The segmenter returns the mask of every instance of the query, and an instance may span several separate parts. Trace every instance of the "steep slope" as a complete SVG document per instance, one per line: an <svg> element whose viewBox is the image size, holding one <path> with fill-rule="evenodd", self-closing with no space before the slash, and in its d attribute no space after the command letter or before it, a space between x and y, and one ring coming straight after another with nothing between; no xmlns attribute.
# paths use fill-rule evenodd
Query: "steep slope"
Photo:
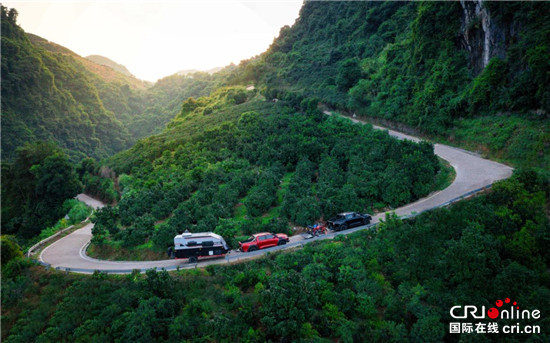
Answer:
<svg viewBox="0 0 550 343"><path fill-rule="evenodd" d="M222 85L224 75L224 71L214 75L203 72L196 72L196 73L184 75L171 75L157 81L153 86L142 93L140 99L142 106L139 111L134 112L132 116L124 120L129 131L136 140L145 137L162 132L166 124L170 122L181 110L181 105L183 101L191 97L196 98L203 96L207 96L214 90ZM233 69L228 66L227 70Z"/></svg>
<svg viewBox="0 0 550 343"><path fill-rule="evenodd" d="M346 106L350 99L360 103L358 107L379 115L390 110L389 115L398 119L408 119L413 124L424 122L437 124L437 114L422 116L422 110L429 105L444 119L453 119L453 115L474 114L479 111L522 111L541 110L546 113L550 110L550 93L547 76L548 66L547 55L550 43L550 5L546 3L486 3L481 1L472 9L473 2L426 3L339 2L328 4L317 2L305 2L300 18L292 28L285 27L263 57L267 72L263 74L263 81L274 90L296 90L307 84L306 94L324 97L333 105ZM398 113L401 103L411 110L410 114ZM441 99L447 97L452 104L440 103ZM273 72L279 72L275 83Z"/></svg>
<svg viewBox="0 0 550 343"><path fill-rule="evenodd" d="M42 48L56 55L60 55L64 57L64 62L68 64L85 75L90 83L96 88L99 97L105 108L113 113L114 116L126 127L134 115L143 111L145 107L144 95L147 88L152 86L148 83L138 79L131 75L126 75L117 71L109 66L99 64L89 59L84 58L70 50L60 45L35 35L27 33L28 38L34 45Z"/></svg>
<svg viewBox="0 0 550 343"><path fill-rule="evenodd" d="M75 68L85 74L97 90L100 99L107 110L111 111L129 132L131 142L150 135L161 132L166 124L180 112L182 103L186 98L205 96L220 85L226 71L213 76L211 71L205 72L191 71L183 75L172 75L157 81L154 85L136 78L131 74L123 72L126 68L105 57L95 55L84 58L64 47L35 35L26 34L34 45L39 46L53 53L64 55L67 62L72 64ZM229 67L225 70L231 70L235 67ZM215 70L220 71L221 67Z"/></svg>
<svg viewBox="0 0 550 343"><path fill-rule="evenodd" d="M41 47L53 53L61 54L70 56L83 66L84 66L86 71L99 78L102 82L112 83L114 82L129 85L131 89L141 90L150 87L149 83L138 79L127 71L126 67L118 64L105 57L99 56L98 60L104 63L95 62L93 58L84 58L67 48L36 35L30 33L26 33L27 36L34 45ZM113 65L111 65L106 61L111 61ZM119 66L118 68L114 68L115 65Z"/></svg>
<svg viewBox="0 0 550 343"><path fill-rule="evenodd" d="M431 144L392 140L386 133L323 114L318 110L316 100L301 109L289 107L284 103L267 101L254 90L247 90L244 86L220 87L209 96L185 101L180 114L158 135L141 140L133 147L110 158L106 164L118 173L122 196L115 210L107 209L97 215L92 248L107 251L109 247L133 248L137 246L162 252L171 245L175 234L187 229L192 232L215 231L225 236L231 246L235 246L237 237L263 231L287 232L291 223L302 226L322 218L326 219L341 211L350 210L364 212L382 208L394 208L432 192L440 167Z"/></svg>
<svg viewBox="0 0 550 343"><path fill-rule="evenodd" d="M550 53L550 3L505 2L321 2L311 1L304 4L299 18L292 27L284 27L267 52L243 64L234 78L242 80L243 76L255 81L268 97L298 102L305 97L316 97L329 106L371 117L404 124L424 133L452 138L463 137L458 143L489 151L498 158L547 170L550 160L544 150L550 146L550 130L548 123L550 108L550 63L547 57ZM471 118L489 115L489 121L499 121L500 128L485 122L476 135L465 128L472 125ZM483 134L484 146L475 147L479 132ZM523 160L517 155L530 156Z"/></svg>
<svg viewBox="0 0 550 343"><path fill-rule="evenodd" d="M160 80L153 85L81 56L62 46L35 35L23 32L16 24L16 11L10 19L7 9L3 10L5 18L3 26L2 90L3 124L2 150L4 160L13 158L15 149L27 142L38 140L52 140L68 151L74 161L86 156L102 158L129 146L139 139L162 131L165 125L180 112L182 102L190 97L206 96L221 84L225 74L235 67L229 67L215 75L201 72L187 75L173 75ZM97 61L107 64L106 58ZM49 78L48 84L42 83L45 78ZM105 125L112 125L106 130Z"/></svg>
<svg viewBox="0 0 550 343"><path fill-rule="evenodd" d="M129 135L120 122L104 106L99 97L97 88L91 83L89 78L72 63L72 57L57 53L52 53L32 44L23 31L16 25L16 12L2 7L1 17L2 21L2 157L8 159L14 156L15 149L27 142L37 140L51 140L68 150L73 158L89 155L98 158L105 157L128 146Z"/></svg>

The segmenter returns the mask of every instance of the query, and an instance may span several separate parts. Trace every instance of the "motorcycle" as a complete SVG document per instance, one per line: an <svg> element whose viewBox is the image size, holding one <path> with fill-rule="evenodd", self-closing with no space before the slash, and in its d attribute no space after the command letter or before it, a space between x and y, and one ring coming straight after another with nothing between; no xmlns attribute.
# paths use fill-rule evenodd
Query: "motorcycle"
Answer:
<svg viewBox="0 0 550 343"><path fill-rule="evenodd" d="M317 223L313 225L307 225L306 229L306 233L310 234L312 237L316 237L322 234L326 234L327 232L327 228L325 224Z"/></svg>

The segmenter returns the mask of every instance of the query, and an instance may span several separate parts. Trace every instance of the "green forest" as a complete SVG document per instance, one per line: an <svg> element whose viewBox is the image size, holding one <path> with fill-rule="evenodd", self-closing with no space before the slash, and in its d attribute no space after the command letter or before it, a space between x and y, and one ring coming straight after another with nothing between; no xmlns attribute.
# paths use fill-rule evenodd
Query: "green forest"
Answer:
<svg viewBox="0 0 550 343"><path fill-rule="evenodd" d="M398 128L405 126L417 132L480 152L515 165L527 165L544 172L549 169L550 128L548 123L550 108L550 60L550 11L548 2L483 2L491 18L494 38L507 48L494 47L495 54L484 69L475 66L482 62L464 45L481 45L482 18L474 17L464 28L463 9L460 2L310 2L304 3L299 18L292 27L282 27L279 36L265 53L254 59L243 61L231 80L254 82L268 97L293 101L303 98L315 98L330 107L365 116L374 121Z"/></svg>
<svg viewBox="0 0 550 343"><path fill-rule="evenodd" d="M212 74L204 72L168 76L152 84L133 77L124 66L98 55L88 59L43 38L23 31L17 24L17 11L1 6L2 96L2 133L1 340L7 342L127 342L335 342L427 342L512 341L547 342L549 338L550 258L550 2L352 2L306 1L294 25L283 27L266 52ZM224 237L232 248L250 234L267 231L294 234L293 228L326 220L338 212L389 213L376 228L314 243L247 262L171 272L151 270L124 275L81 275L46 269L24 255L29 246L64 227L85 220L92 210L72 198L83 192L109 205L91 215L93 237L88 253L96 258L147 260L164 258L177 233L212 231ZM434 142L457 146L515 167L514 175L475 197L405 220L390 211L446 187L452 181L453 170L434 155ZM450 335L450 308L460 303L488 307L503 296L512 297L523 308L541 309L541 334L528 336L520 334ZM340 115L327 116L324 111L352 116L429 139L420 143L398 140L369 124L357 125ZM483 38L490 37L489 51L484 49Z"/></svg>
<svg viewBox="0 0 550 343"><path fill-rule="evenodd" d="M26 34L17 24L17 11L2 6L2 123L3 127L2 144L2 159L9 162L14 158L18 147L37 141L52 141L65 151L73 163L88 157L102 159L130 147L139 139L161 131L167 123L179 113L182 101L188 98L207 95L222 81L224 70L214 76L206 73L197 73L186 76L173 75L160 80L152 86L133 77L121 74L107 67L97 64L78 55L66 48L32 34Z"/></svg>
<svg viewBox="0 0 550 343"><path fill-rule="evenodd" d="M17 24L17 11L1 6L2 39L2 134L1 138L2 156L2 222L3 234L15 234L24 246L44 229L53 225L67 213L62 205L68 199L83 191L108 203L114 203L119 197L116 176L99 161L129 147L138 139L162 131L166 123L180 112L182 101L192 96L206 95L218 84L224 72L216 76L198 72L190 76L171 76L160 80L153 86L83 58L66 48L32 34L26 34Z"/></svg>
<svg viewBox="0 0 550 343"><path fill-rule="evenodd" d="M99 244L106 242L128 248L145 244L149 239L160 252L173 244L173 237L187 229L191 232L215 231L225 237L235 249L236 242L233 237L265 231L289 232L289 223L304 226L346 210L365 212L406 204L432 192L440 167L431 144L395 140L386 133L367 126L353 124L348 120L324 115L317 109L316 102L303 101L303 113L285 105L267 102L254 91L247 91L241 87L225 87L206 97L184 101L182 111L162 134L141 141L132 148L109 159L106 164L117 173L122 196L116 207L103 209L95 215L94 241Z"/></svg>
<svg viewBox="0 0 550 343"><path fill-rule="evenodd" d="M270 254L267 258L229 266L210 266L206 268L172 273L150 270L144 276L137 273L121 276L114 276L97 273L92 276L46 271L24 259L14 259L3 267L2 316L2 340L6 342L27 342L72 341L95 342L111 341L158 342L264 341L343 342L377 341L384 342L420 342L459 341L459 335L448 334L449 309L456 304L472 304L489 306L504 295L513 297L524 308L538 308L544 316L535 322L544 331L541 335L530 337L529 342L548 342L549 319L546 310L550 294L548 273L550 230L547 212L550 192L548 182L532 172L524 172L497 184L490 193L404 221L390 216L378 228L311 244L291 253ZM480 336L485 341L525 341L525 335L505 335L501 333Z"/></svg>
<svg viewBox="0 0 550 343"><path fill-rule="evenodd" d="M40 233L41 229L52 225L67 213L63 203L81 191L82 187L74 168L65 153L52 143L37 142L33 144L29 143L18 149L16 158L12 164L2 164L2 234L16 234L24 239L29 239Z"/></svg>
<svg viewBox="0 0 550 343"><path fill-rule="evenodd" d="M114 116L106 110L99 98L97 91L69 60L65 55L53 54L33 45L22 30L16 24L17 13L13 9L8 12L6 8L2 7L1 21L2 29L2 100L2 159L8 160L14 156L17 148L27 143L37 141L52 141L75 154L75 159L91 156L101 158L128 147L128 133Z"/></svg>

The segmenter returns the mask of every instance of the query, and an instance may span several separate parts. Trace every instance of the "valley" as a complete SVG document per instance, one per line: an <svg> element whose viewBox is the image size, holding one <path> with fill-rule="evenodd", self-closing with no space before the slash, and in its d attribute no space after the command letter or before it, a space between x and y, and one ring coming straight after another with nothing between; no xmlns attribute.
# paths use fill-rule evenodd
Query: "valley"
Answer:
<svg viewBox="0 0 550 343"><path fill-rule="evenodd" d="M489 161L473 155L466 151L462 151L445 145L437 144L435 148L435 153L449 162L457 171L456 179L448 188L412 203L396 209L392 212L402 217L407 217L448 204L457 200L463 196L470 196L491 186L495 182L510 177L512 173L512 169L504 165ZM84 273L92 273L97 270L102 272L115 273L130 273L135 270L145 271L152 268L156 268L168 270L196 268L196 264L188 264L186 260L177 260L134 262L127 261L119 262L94 259L86 256L86 250L92 237L93 224L89 224L42 252L39 258L41 262L56 269ZM289 249L321 239L328 239L333 238L337 235L357 232L358 228L343 232L335 233L311 240L304 241L302 237L298 235L291 237L291 242L287 245L251 253L240 253L234 249L225 259L209 260L201 262L197 266L204 267L208 265L230 263L244 260L284 249ZM418 141L418 138L393 131L389 131L390 135L399 139ZM385 217L383 213L373 217L372 224L376 224ZM84 202L97 205L92 199L84 198ZM372 229L371 225L359 229Z"/></svg>
<svg viewBox="0 0 550 343"><path fill-rule="evenodd" d="M1 342L454 342L477 341L543 342L549 340L550 320L543 310L549 296L550 234L550 2L449 2L305 1L293 25L283 26L267 50L239 63L202 72L186 67L153 83L137 79L121 62L92 52L81 54L20 28L17 9L1 6L2 46L2 131ZM165 258L167 250L174 248L174 236L185 232L212 232L224 238L231 252L224 257L195 262ZM492 332L454 332L458 324L487 324L488 319L457 318L450 309L468 305L495 310L507 298L530 313L541 313L536 320L510 323L503 318L491 319ZM372 213L372 223L304 240L301 234L305 226L327 220L342 212ZM246 253L236 251L240 241L260 232L282 233L290 236L288 244ZM27 257L27 248L72 224L78 225ZM154 39L182 45L189 33L166 30ZM506 325L540 327L540 332L503 333ZM248 4L251 13L268 5ZM189 55L201 47L187 45Z"/></svg>

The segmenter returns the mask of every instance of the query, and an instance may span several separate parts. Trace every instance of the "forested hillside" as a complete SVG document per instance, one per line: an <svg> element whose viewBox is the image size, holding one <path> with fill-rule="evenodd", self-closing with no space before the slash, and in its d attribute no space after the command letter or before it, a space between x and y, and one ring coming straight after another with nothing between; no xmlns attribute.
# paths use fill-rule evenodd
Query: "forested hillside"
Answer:
<svg viewBox="0 0 550 343"><path fill-rule="evenodd" d="M163 251L172 244L173 236L186 229L192 232L214 231L222 235L235 247L237 237L263 231L289 232L289 224L304 226L316 220L330 217L341 211L370 211L402 205L426 195L433 189L441 167L430 144L395 140L386 133L334 117L327 117L317 109L317 102L304 102L301 108L288 107L284 104L269 102L252 90L247 91L244 87L219 88L209 97L185 100L181 112L162 134L142 140L132 148L109 159L107 165L118 173L122 197L115 209L106 208L97 214L93 241L99 245L108 243L112 246L132 247L144 245Z"/></svg>
<svg viewBox="0 0 550 343"><path fill-rule="evenodd" d="M548 183L532 174L520 174L495 186L490 194L459 203L448 209L440 209L404 222L390 217L377 231L364 231L330 241L321 241L291 253L273 254L268 258L230 266L213 266L203 269L171 273L150 271L145 275L108 276L100 274L89 276L44 271L43 267L30 267L27 261L15 259L2 270L2 342L56 341L209 342L215 341L248 342L372 342L458 342L468 338L491 342L514 341L547 342L550 324L546 309L550 294L548 273L550 229L547 214L549 199ZM540 326L541 335L503 334L502 324L515 325L516 320L499 320L500 333L470 334L449 334L450 308L458 304L472 304L489 307L503 297L512 297L522 309L541 310L541 319L521 322Z"/></svg>
<svg viewBox="0 0 550 343"><path fill-rule="evenodd" d="M97 90L86 76L77 69L69 56L52 53L32 44L25 34L16 24L17 11L1 7L2 39L2 159L11 159L15 154L15 149L25 143L38 140L53 141L71 153L74 160L87 156L102 158L128 147L129 135L120 122L104 106L99 97Z"/></svg>
<svg viewBox="0 0 550 343"><path fill-rule="evenodd" d="M75 163L86 157L101 159L130 146L132 138L123 124L113 113L107 94L116 96L125 88L128 94L134 94L146 88L142 81L121 75L108 68L84 59L68 49L34 35L27 35L16 25L17 11L1 7L2 36L2 192L2 234L14 234L23 245L33 241L44 229L52 228L73 209L67 201L84 189L100 195L107 200L114 200L117 196L112 180L99 177L99 168L90 173L75 173ZM124 106L125 99L135 107L135 102L128 97L118 96L119 106Z"/></svg>
<svg viewBox="0 0 550 343"><path fill-rule="evenodd" d="M295 25L282 28L280 35L266 52L257 58L242 62L238 68L227 68L213 75L202 73L170 76L157 82L152 88L143 82L83 58L60 46L29 34L33 44L65 57L64 62L83 72L96 89L101 102L129 132L129 142L160 132L179 111L181 102L190 97L206 96L218 87L230 84L254 84L266 97L298 102L304 98L313 97L330 107L382 120L387 126L402 123L416 130L514 164L547 169L550 162L544 152L550 145L550 130L547 125L549 100L548 60L550 28L549 3L482 3L356 2L306 2ZM36 136L24 131L7 149L12 150L28 137L31 141Z"/></svg>
<svg viewBox="0 0 550 343"><path fill-rule="evenodd" d="M133 144L139 139L161 132L167 123L181 111L181 104L186 98L205 96L220 85L228 72L235 67L229 67L216 75L209 73L196 71L185 75L179 75L175 74L161 79L153 84L137 79L129 73L125 67L104 57L98 56L84 58L64 47L32 34L27 34L32 43L54 53L68 56L67 62L73 64L76 69L85 74L89 81L97 90L99 98L107 110L111 111L127 130L130 136L129 145Z"/></svg>
<svg viewBox="0 0 550 343"><path fill-rule="evenodd" d="M38 36L30 33L25 33L34 46L38 46L53 53L60 54L72 57L77 63L73 63L77 69L81 71L91 78L93 83L96 87L102 83L116 83L122 85L127 85L132 89L145 89L149 87L149 83L138 79L128 72L123 72L127 68L121 65L118 69L108 65L109 63L105 62L106 57L98 61L104 61L104 63L95 62L94 59L84 58L67 48ZM116 64L117 63L111 60L112 64Z"/></svg>
<svg viewBox="0 0 550 343"><path fill-rule="evenodd" d="M550 129L548 125L550 109L550 2L326 2L310 1L305 3L295 26L282 28L279 36L267 51L258 58L243 63L234 80L253 79L268 97L289 100L306 97L315 97L329 106L385 121L387 125L402 123L424 133L443 137L451 142L469 147L516 164L548 169L550 161L545 151L550 147Z"/></svg>
<svg viewBox="0 0 550 343"><path fill-rule="evenodd" d="M215 75L203 72L198 72L186 75L174 75L168 76L157 81L154 85L141 95L142 108L128 116L123 121L135 140L153 135L162 132L166 124L170 122L181 110L182 102L190 97L197 98L203 96L208 96L212 91L221 86L226 72L234 68L229 67L225 70ZM112 100L116 104L116 99Z"/></svg>
<svg viewBox="0 0 550 343"><path fill-rule="evenodd" d="M220 77L204 73L196 73L192 75L166 77L152 86L130 75L121 74L110 67L94 63L59 45L32 34L27 34L17 26L17 11L2 6L2 200L2 223L3 233L15 234L26 242L67 214L64 202L83 190L110 203L117 200L116 181L113 174L96 162L128 147L139 138L161 131L166 123L180 112L182 101L191 96L207 95L219 82Z"/></svg>
<svg viewBox="0 0 550 343"><path fill-rule="evenodd" d="M2 211L2 231L15 236L2 236L1 342L175 342L384 342L549 341L550 186L548 179L550 160L549 94L550 2L354 2L306 1L294 26L284 27L267 52L214 74L202 73L169 76L151 85L80 57L64 47L24 33L16 24L16 12L2 7L2 159ZM72 210L75 201L65 201L82 190L113 203L94 214L93 240L88 253L104 258L164 257L176 233L211 231L221 234L233 248L242 237L261 231L292 232L290 228L324 220L340 211L385 212L430 194L448 179L448 172L434 154L432 144L397 140L382 131L321 112L328 108L414 129L519 166L510 179L499 182L481 195L404 221L391 214L376 228L310 244L249 262L170 272L149 270L145 275L78 275L47 270L24 257L20 248ZM506 297L513 298L523 310L540 310L540 319L520 323L539 326L541 334L449 334L450 308L457 305L489 306ZM500 325L514 325L517 321L501 320Z"/></svg>
<svg viewBox="0 0 550 343"><path fill-rule="evenodd" d="M2 121L3 125L2 146L2 159L13 160L16 148L27 142L51 140L65 150L74 162L86 157L102 159L130 146L139 139L162 131L165 125L180 112L182 103L186 98L204 96L220 85L224 72L214 75L199 72L188 75L173 75L160 80L153 85L138 79L124 71L124 66L117 67L104 59L84 58L64 47L32 34L25 33L16 25L17 11L2 7Z"/></svg>

